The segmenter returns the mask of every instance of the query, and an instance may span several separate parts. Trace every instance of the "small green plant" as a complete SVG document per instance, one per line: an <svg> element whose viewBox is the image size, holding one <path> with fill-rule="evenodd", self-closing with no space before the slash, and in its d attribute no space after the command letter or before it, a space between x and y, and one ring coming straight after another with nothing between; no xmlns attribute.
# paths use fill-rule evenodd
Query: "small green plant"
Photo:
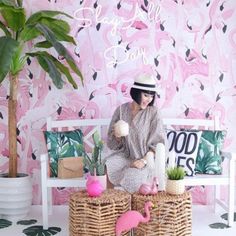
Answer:
<svg viewBox="0 0 236 236"><path fill-rule="evenodd" d="M95 171L96 171L96 175L100 176L105 174L105 165L103 161L102 160L101 154L103 149L103 142L100 138L99 133L96 131L92 136L94 144L94 147L91 156L89 156L85 151L84 160L85 167L87 167L88 168L91 175L95 175Z"/></svg>
<svg viewBox="0 0 236 236"><path fill-rule="evenodd" d="M168 179L173 180L179 180L184 179L185 175L185 172L183 168L181 167L172 167L174 168L169 168L167 171L167 175Z"/></svg>

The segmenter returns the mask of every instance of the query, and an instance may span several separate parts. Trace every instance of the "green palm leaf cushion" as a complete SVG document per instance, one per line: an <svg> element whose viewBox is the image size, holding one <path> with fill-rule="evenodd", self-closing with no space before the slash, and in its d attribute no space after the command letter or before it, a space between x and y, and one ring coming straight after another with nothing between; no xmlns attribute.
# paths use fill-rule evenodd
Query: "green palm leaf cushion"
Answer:
<svg viewBox="0 0 236 236"><path fill-rule="evenodd" d="M216 131L204 130L201 137L197 156L195 168L195 173L204 174L221 174L222 172L222 159L220 154L220 150L222 149L224 142L225 137L226 135L226 131Z"/></svg>
<svg viewBox="0 0 236 236"><path fill-rule="evenodd" d="M83 156L84 152L83 139L83 134L81 130L79 129L75 129L77 130L69 131L58 132L52 131L44 131L44 134L46 142L50 160L50 176L53 177L57 177L58 171L58 159L60 158L78 156Z"/></svg>

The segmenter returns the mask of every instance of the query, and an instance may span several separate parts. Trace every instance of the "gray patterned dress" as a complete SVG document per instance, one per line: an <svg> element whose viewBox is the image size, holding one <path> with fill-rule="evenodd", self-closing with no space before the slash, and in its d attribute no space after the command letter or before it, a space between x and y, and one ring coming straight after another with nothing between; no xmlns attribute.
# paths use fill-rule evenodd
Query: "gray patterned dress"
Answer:
<svg viewBox="0 0 236 236"><path fill-rule="evenodd" d="M165 143L165 133L159 111L155 106L148 106L145 110L140 110L132 120L131 107L131 103L126 103L116 109L113 115L108 132L107 144L110 153L106 159L106 164L108 177L111 183L122 187L128 192L132 193L138 190L141 184L146 182L152 178L153 172L147 166L141 169L133 168L129 167L134 160L143 158L148 151L151 150L155 151L157 143ZM125 137L122 137L120 143L112 134L112 126L121 118L129 124L129 135ZM122 114L122 118L120 115L120 109Z"/></svg>

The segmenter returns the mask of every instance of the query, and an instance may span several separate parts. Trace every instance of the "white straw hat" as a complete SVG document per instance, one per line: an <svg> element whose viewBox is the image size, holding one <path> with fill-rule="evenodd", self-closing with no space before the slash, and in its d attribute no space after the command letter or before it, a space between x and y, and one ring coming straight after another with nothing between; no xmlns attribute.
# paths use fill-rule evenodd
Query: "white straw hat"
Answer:
<svg viewBox="0 0 236 236"><path fill-rule="evenodd" d="M130 87L142 90L153 91L157 92L156 83L155 79L152 76L148 75L142 75L138 76L134 81L134 84Z"/></svg>

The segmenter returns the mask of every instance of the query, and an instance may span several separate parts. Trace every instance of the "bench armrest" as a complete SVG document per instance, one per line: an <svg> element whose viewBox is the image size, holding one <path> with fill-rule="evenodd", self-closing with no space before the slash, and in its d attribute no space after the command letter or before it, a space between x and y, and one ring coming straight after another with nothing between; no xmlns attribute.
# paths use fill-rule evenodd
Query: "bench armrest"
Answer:
<svg viewBox="0 0 236 236"><path fill-rule="evenodd" d="M40 155L40 162L43 162L48 161L48 153L44 153Z"/></svg>

